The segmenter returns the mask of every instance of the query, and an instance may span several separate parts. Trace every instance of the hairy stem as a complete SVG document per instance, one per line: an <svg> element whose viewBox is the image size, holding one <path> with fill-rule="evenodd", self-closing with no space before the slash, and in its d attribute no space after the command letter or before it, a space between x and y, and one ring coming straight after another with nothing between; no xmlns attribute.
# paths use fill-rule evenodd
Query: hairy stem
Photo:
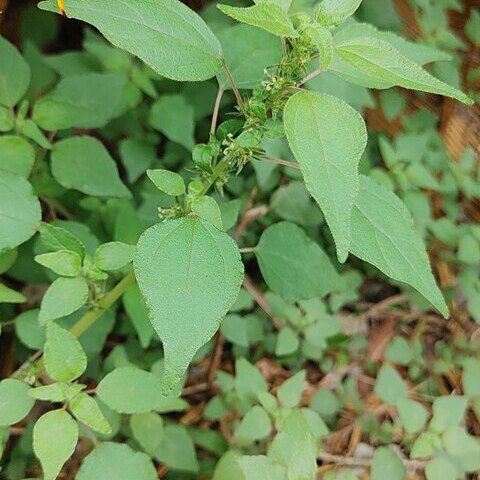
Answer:
<svg viewBox="0 0 480 480"><path fill-rule="evenodd" d="M244 105L243 100L240 93L234 78L231 72L228 67L224 62L223 64L223 68L226 73L231 85L238 104L241 110L245 109L244 108Z"/></svg>
<svg viewBox="0 0 480 480"><path fill-rule="evenodd" d="M297 163L285 160L270 156L264 155L266 156L259 157L263 160L265 160L274 163L290 167L296 169L300 169L300 167Z"/></svg>
<svg viewBox="0 0 480 480"><path fill-rule="evenodd" d="M297 84L297 87L301 87L300 86L305 84L306 83L310 80L323 73L323 69L321 68L317 68L308 75Z"/></svg>
<svg viewBox="0 0 480 480"><path fill-rule="evenodd" d="M100 300L97 308L89 311L77 322L73 326L69 331L78 338L83 333L107 310L111 307L129 287L135 283L136 279L133 270L132 270L111 290Z"/></svg>
<svg viewBox="0 0 480 480"><path fill-rule="evenodd" d="M214 110L213 113L211 123L210 134L214 135L216 130L218 118L219 111L222 98L224 93L224 89L221 87L219 87L215 102Z"/></svg>
<svg viewBox="0 0 480 480"><path fill-rule="evenodd" d="M111 290L100 300L98 307L85 313L73 326L70 330L71 333L77 337L83 333L107 310L113 305L130 286L134 284L136 280L133 270L132 270ZM31 356L10 376L14 378L18 376L33 363L37 361L42 362L41 356L43 351L37 351Z"/></svg>

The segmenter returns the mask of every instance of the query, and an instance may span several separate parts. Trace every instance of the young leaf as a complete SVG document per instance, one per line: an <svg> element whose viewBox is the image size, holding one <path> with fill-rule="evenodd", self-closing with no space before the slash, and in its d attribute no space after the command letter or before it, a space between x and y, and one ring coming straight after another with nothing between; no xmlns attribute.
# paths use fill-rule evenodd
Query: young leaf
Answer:
<svg viewBox="0 0 480 480"><path fill-rule="evenodd" d="M212 337L218 328L220 322L237 298L243 278L243 266L237 246L229 236L207 223L196 218L183 218L158 224L150 228L140 237L134 262L134 266L139 286L146 300L152 324L163 342L165 361L165 366L162 389L166 395L180 379L197 350ZM218 285L222 285L222 289L218 290Z"/></svg>
<svg viewBox="0 0 480 480"><path fill-rule="evenodd" d="M270 419L265 410L261 406L256 405L247 412L235 431L235 437L240 444L251 444L253 441L265 439L271 432L272 427Z"/></svg>
<svg viewBox="0 0 480 480"><path fill-rule="evenodd" d="M225 62L233 76L239 89L251 89L257 86L264 76L264 72L265 66L274 65L279 64L281 57L281 46L278 39L266 32L248 25L235 25L223 29L219 32L218 36L225 52ZM225 90L231 88L230 82L225 72L222 70L217 73L218 84ZM243 41L237 41L240 37Z"/></svg>
<svg viewBox="0 0 480 480"><path fill-rule="evenodd" d="M183 178L177 173L162 169L157 169L153 170L147 170L147 174L150 179L160 191L172 196L179 196L185 194L185 184Z"/></svg>
<svg viewBox="0 0 480 480"><path fill-rule="evenodd" d="M295 301L324 296L338 287L340 279L328 257L317 243L310 239L301 228L292 223L286 222L281 222L271 226L263 232L255 252L257 257L261 272L270 289L288 301Z"/></svg>
<svg viewBox="0 0 480 480"><path fill-rule="evenodd" d="M34 388L33 388L28 392L31 397L38 400L54 402L63 402L67 400L69 393L69 385L64 383L54 383Z"/></svg>
<svg viewBox="0 0 480 480"><path fill-rule="evenodd" d="M399 400L407 398L407 389L401 377L393 367L387 363L384 363L378 374L375 387L375 392L386 404L395 405Z"/></svg>
<svg viewBox="0 0 480 480"><path fill-rule="evenodd" d="M7 132L12 131L15 125L15 116L13 111L9 108L0 105L0 132Z"/></svg>
<svg viewBox="0 0 480 480"><path fill-rule="evenodd" d="M277 337L277 341L275 347L275 355L280 356L289 355L297 351L300 345L300 341L298 335L294 330L289 327L283 327L280 331Z"/></svg>
<svg viewBox="0 0 480 480"><path fill-rule="evenodd" d="M379 447L375 452L371 472L371 480L383 480L387 479L392 480L404 480L406 474L406 470L401 460L395 452L390 447Z"/></svg>
<svg viewBox="0 0 480 480"><path fill-rule="evenodd" d="M51 154L52 172L56 180L67 189L74 189L91 196L110 197L129 198L131 194L120 179L116 164L107 150L100 141L93 137L85 136L69 137L55 144Z"/></svg>
<svg viewBox="0 0 480 480"><path fill-rule="evenodd" d="M359 7L362 0L322 0L317 9L315 17L318 22L323 25L329 27L335 27L343 23L348 17L352 16Z"/></svg>
<svg viewBox="0 0 480 480"><path fill-rule="evenodd" d="M105 271L114 271L122 268L132 261L135 250L135 246L130 245L120 242L108 242L97 248L94 258L94 262L96 266Z"/></svg>
<svg viewBox="0 0 480 480"><path fill-rule="evenodd" d="M6 378L0 382L0 427L12 425L20 421L29 413L35 402L33 398L28 395L30 388L27 384L19 380Z"/></svg>
<svg viewBox="0 0 480 480"><path fill-rule="evenodd" d="M221 47L216 37L199 16L178 0L157 0L153 2L140 2L136 0L125 0L121 2L114 0L104 0L100 6L96 0L68 0L68 16L94 25L112 44L137 56L161 75L174 80L183 81L197 81L206 80L214 76L220 68L223 56ZM58 13L54 0L40 2L40 8Z"/></svg>
<svg viewBox="0 0 480 480"><path fill-rule="evenodd" d="M0 71L0 105L4 105L8 107L12 107L17 104L26 92L30 82L31 72L28 65L16 48L4 38L0 36L0 58L2 63L2 67Z"/></svg>
<svg viewBox="0 0 480 480"><path fill-rule="evenodd" d="M108 435L113 432L110 426L99 407L95 399L84 393L80 393L69 403L69 407L74 417L92 429L104 435Z"/></svg>
<svg viewBox="0 0 480 480"><path fill-rule="evenodd" d="M59 275L70 277L77 277L81 272L81 265L82 259L78 254L70 250L57 250L59 251L38 255L36 255L34 259L38 263L50 269Z"/></svg>
<svg viewBox="0 0 480 480"><path fill-rule="evenodd" d="M44 480L55 480L65 462L68 460L73 453L78 440L78 426L74 419L63 409L59 409L48 412L41 416L34 426L33 433L33 448L42 465Z"/></svg>
<svg viewBox="0 0 480 480"><path fill-rule="evenodd" d="M221 4L217 5L222 12L240 22L263 29L277 36L294 37L298 37L298 33L295 29L286 11L279 6L271 2L264 0L259 0L255 5L245 8L235 7Z"/></svg>
<svg viewBox="0 0 480 480"><path fill-rule="evenodd" d="M39 322L43 326L49 321L64 317L74 312L83 306L88 299L88 284L84 277L67 278L65 277L60 277L51 284L44 296L40 307Z"/></svg>
<svg viewBox="0 0 480 480"><path fill-rule="evenodd" d="M355 201L355 207L351 216L352 241L350 250L355 256L372 264L393 279L407 283L416 289L436 308L447 318L448 309L441 293L436 284L430 269L428 257L421 239L414 230L412 217L403 203L396 195L377 184L367 177L361 175L360 184L360 191Z"/></svg>
<svg viewBox="0 0 480 480"><path fill-rule="evenodd" d="M282 406L293 408L297 406L300 402L301 396L303 390L304 384L306 377L306 370L301 370L284 382L278 390L277 393L278 398Z"/></svg>
<svg viewBox="0 0 480 480"><path fill-rule="evenodd" d="M1 157L0 169L23 177L28 178L31 172L35 159L35 152L32 146L22 137L14 135L5 135L0 137L0 159Z"/></svg>
<svg viewBox="0 0 480 480"><path fill-rule="evenodd" d="M406 431L407 433L414 434L420 432L423 428L429 414L423 405L415 401L405 398L399 398L396 403L398 409L400 422Z"/></svg>
<svg viewBox="0 0 480 480"><path fill-rule="evenodd" d="M85 246L77 237L67 230L61 227L42 222L39 231L42 244L49 250L55 252L65 250L75 252L83 259L85 255Z"/></svg>
<svg viewBox="0 0 480 480"><path fill-rule="evenodd" d="M21 293L6 286L2 283L0 283L0 303L23 303L27 301L26 297Z"/></svg>
<svg viewBox="0 0 480 480"><path fill-rule="evenodd" d="M456 480L458 477L457 469L454 463L447 458L439 457L434 457L427 465L425 471L425 475L427 480Z"/></svg>
<svg viewBox="0 0 480 480"><path fill-rule="evenodd" d="M390 44L383 40L370 36L350 38L337 43L335 49L336 54L356 73L364 74L367 79L360 85L372 88L385 88L385 82L391 85L397 85L405 88L443 95L454 98L470 106L474 102L462 92L432 76L418 65L404 56ZM336 71L335 62L331 69Z"/></svg>
<svg viewBox="0 0 480 480"><path fill-rule="evenodd" d="M224 229L223 225L221 212L218 203L212 197L208 196L201 196L193 199L191 204L192 210L197 216L207 221L220 230Z"/></svg>
<svg viewBox="0 0 480 480"><path fill-rule="evenodd" d="M35 124L48 131L53 131L75 127L80 128L96 128L103 127L108 121L114 117L122 98L122 93L125 86L126 76L119 74L109 74L90 73L81 75L70 76L61 80L55 89L36 102L34 106L32 118Z"/></svg>
<svg viewBox="0 0 480 480"><path fill-rule="evenodd" d="M28 181L21 177L5 171L0 170L0 252L4 250L11 249L25 242L34 235L40 225L41 219L41 208L38 199L32 192L32 187Z"/></svg>
<svg viewBox="0 0 480 480"><path fill-rule="evenodd" d="M429 428L434 432L441 433L449 427L455 427L459 425L463 419L468 405L468 398L464 396L450 395L436 398L433 404L433 416Z"/></svg>
<svg viewBox="0 0 480 480"><path fill-rule="evenodd" d="M132 367L122 367L114 370L102 379L97 388L97 395L105 404L115 411L128 414L139 413L145 413L154 410L161 403L163 398L161 392L162 385L158 377L151 373ZM127 389L124 387L128 385Z"/></svg>
<svg viewBox="0 0 480 480"><path fill-rule="evenodd" d="M193 106L186 100L184 96L183 95L164 95L152 105L149 115L149 124L155 129L161 132L170 140L181 145L191 152L195 144L194 132L195 128L195 112Z"/></svg>
<svg viewBox="0 0 480 480"><path fill-rule="evenodd" d="M292 96L287 102L284 113L285 131L292 151L301 168L307 189L320 206L334 238L340 262L346 261L351 238L350 228L350 218L358 188L358 164L366 146L367 136L365 124L358 112L341 100L330 95L299 92Z"/></svg>
<svg viewBox="0 0 480 480"><path fill-rule="evenodd" d="M44 349L44 357L45 367L49 376L53 379L59 382L69 382L78 378L85 370L87 366L87 358L85 353L78 340L71 333L57 325L55 322L50 322L47 327L46 341Z"/></svg>

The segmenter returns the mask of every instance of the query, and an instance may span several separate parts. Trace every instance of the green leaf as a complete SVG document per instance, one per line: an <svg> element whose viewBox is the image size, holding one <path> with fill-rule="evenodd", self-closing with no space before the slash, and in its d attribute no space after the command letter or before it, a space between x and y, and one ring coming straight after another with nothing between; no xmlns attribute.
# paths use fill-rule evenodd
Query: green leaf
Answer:
<svg viewBox="0 0 480 480"><path fill-rule="evenodd" d="M28 385L21 381L8 378L0 381L0 426L7 426L15 424L24 418L29 413L35 402L33 398L28 395L30 388Z"/></svg>
<svg viewBox="0 0 480 480"><path fill-rule="evenodd" d="M221 332L225 339L234 344L247 348L249 345L248 326L248 322L245 317L242 317L238 315L227 315L224 319L221 326Z"/></svg>
<svg viewBox="0 0 480 480"><path fill-rule="evenodd" d="M335 27L343 23L348 17L352 16L359 7L362 0L322 0L318 7L315 15L316 21L327 27Z"/></svg>
<svg viewBox="0 0 480 480"><path fill-rule="evenodd" d="M151 373L132 367L121 367L114 370L104 377L99 384L97 388L97 395L105 404L115 411L128 414L139 413L145 413L153 410L162 402L163 398L161 392L161 382L158 377ZM128 388L124 387L128 384Z"/></svg>
<svg viewBox="0 0 480 480"><path fill-rule="evenodd" d="M31 74L29 66L15 47L0 35L0 60L2 67L0 71L0 104L9 107L16 105L26 92L29 86Z"/></svg>
<svg viewBox="0 0 480 480"><path fill-rule="evenodd" d="M59 382L69 382L75 380L83 374L87 366L87 358L83 349L76 337L66 330L57 325L55 322L50 322L47 326L46 340L43 357L48 375L53 379Z"/></svg>
<svg viewBox="0 0 480 480"><path fill-rule="evenodd" d="M134 266L139 286L148 306L151 321L163 343L165 359L165 367L162 390L167 394L181 378L199 347L206 343L218 329L220 322L237 298L243 278L243 266L237 246L230 237L204 221L193 218L184 218L160 223L150 228L140 237L134 262ZM218 290L218 285L222 285L222 289Z"/></svg>
<svg viewBox="0 0 480 480"><path fill-rule="evenodd" d="M34 235L40 225L41 219L41 208L38 199L32 192L32 187L28 181L21 177L5 171L0 170L0 252L4 250L11 249L25 242Z"/></svg>
<svg viewBox="0 0 480 480"><path fill-rule="evenodd" d="M315 45L319 53L319 65L322 70L327 70L333 58L333 40L332 35L329 29L317 24L312 25L308 25L305 29L306 34Z"/></svg>
<svg viewBox="0 0 480 480"><path fill-rule="evenodd" d="M384 88L389 85L397 85L405 88L439 94L454 98L470 106L474 102L463 93L432 76L413 61L404 56L389 43L384 40L371 36L353 37L337 43L336 42L335 51L339 58L345 62L355 74L365 75L366 80L360 83L354 78L355 83L371 88ZM336 71L335 60L331 68Z"/></svg>
<svg viewBox="0 0 480 480"><path fill-rule="evenodd" d="M192 212L202 219L210 223L218 229L223 231L223 225L221 212L218 203L212 197L208 196L200 196L193 199L191 203Z"/></svg>
<svg viewBox="0 0 480 480"><path fill-rule="evenodd" d="M62 79L54 89L35 103L32 118L34 122L44 130L53 131L71 128L99 128L105 126L115 115L122 98L122 94L125 84L126 76L118 74L108 74L90 73L88 74L71 76Z"/></svg>
<svg viewBox="0 0 480 480"><path fill-rule="evenodd" d="M352 242L350 250L357 257L372 264L393 279L409 284L421 293L436 308L447 318L448 308L431 272L429 261L423 242L414 229L412 217L402 201L394 194L367 177L361 176L360 185L360 191L355 201L355 206L351 216L352 234Z"/></svg>
<svg viewBox="0 0 480 480"><path fill-rule="evenodd" d="M371 470L371 480L383 480L387 479L392 480L404 480L406 473L403 463L396 453L390 447L382 447L376 449Z"/></svg>
<svg viewBox="0 0 480 480"><path fill-rule="evenodd" d="M157 169L153 170L147 170L147 174L150 179L160 191L172 196L179 196L185 194L185 184L183 178L177 173L162 169Z"/></svg>
<svg viewBox="0 0 480 480"><path fill-rule="evenodd" d="M74 417L92 429L104 435L109 435L112 431L110 426L99 407L95 399L84 393L80 393L69 403L69 407Z"/></svg>
<svg viewBox="0 0 480 480"><path fill-rule="evenodd" d="M271 2L263 0L259 0L255 5L246 8L234 7L228 5L218 4L217 6L223 13L240 22L256 27L260 28L278 36L293 37L298 37L298 33L295 29L287 13L279 6Z"/></svg>
<svg viewBox="0 0 480 480"><path fill-rule="evenodd" d="M304 385L306 378L306 370L301 370L284 382L278 390L277 392L277 396L282 406L293 408L299 405Z"/></svg>
<svg viewBox="0 0 480 480"><path fill-rule="evenodd" d="M142 448L149 456L154 457L157 452L161 448L162 440L165 435L164 430L164 424L161 416L156 413L150 412L148 413L135 414L130 417L130 426L134 439L139 443Z"/></svg>
<svg viewBox="0 0 480 480"><path fill-rule="evenodd" d="M426 479L429 480L455 480L458 478L456 466L446 458L440 457L436 457L427 464L425 471Z"/></svg>
<svg viewBox="0 0 480 480"><path fill-rule="evenodd" d="M463 377L462 382L465 395L471 398L476 397L480 397L480 384L479 380L480 366L480 360L475 358L466 358L463 363Z"/></svg>
<svg viewBox="0 0 480 480"><path fill-rule="evenodd" d="M0 283L0 303L23 303L27 301L26 297L22 294L6 286L2 283Z"/></svg>
<svg viewBox="0 0 480 480"><path fill-rule="evenodd" d="M285 468L275 462L268 457L261 455L256 455L254 456L242 456L238 461L246 479L251 480L287 480L287 477Z"/></svg>
<svg viewBox="0 0 480 480"><path fill-rule="evenodd" d="M31 172L35 159L35 152L32 146L22 137L13 135L0 136L0 159L1 157L0 169L23 177L28 178Z"/></svg>
<svg viewBox="0 0 480 480"><path fill-rule="evenodd" d="M184 96L180 95L164 95L152 105L149 115L149 124L155 129L161 132L170 140L181 145L191 152L195 143L194 133L195 127L195 114L193 106L187 102Z"/></svg>
<svg viewBox="0 0 480 480"><path fill-rule="evenodd" d="M54 225L42 222L39 230L42 243L49 251L57 251L68 250L76 253L83 259L85 255L85 246L76 236L69 231L61 227Z"/></svg>
<svg viewBox="0 0 480 480"><path fill-rule="evenodd" d="M442 437L445 450L448 454L453 456L456 460L460 462L463 470L469 473L474 473L480 471L480 444L477 438L467 433L464 428L452 426L446 429Z"/></svg>
<svg viewBox="0 0 480 480"><path fill-rule="evenodd" d="M269 288L287 301L294 301L324 296L338 288L340 279L329 258L317 243L310 239L301 228L292 223L286 222L281 222L271 226L263 232L255 252L261 272Z"/></svg>
<svg viewBox="0 0 480 480"><path fill-rule="evenodd" d="M143 348L147 348L150 344L155 332L149 320L147 307L137 284L135 282L125 293L122 298L125 309L138 335L140 343Z"/></svg>
<svg viewBox="0 0 480 480"><path fill-rule="evenodd" d="M240 452L233 450L229 450L220 458L215 467L214 476L213 474L212 480L246 480L246 479L240 467L239 460L241 456Z"/></svg>
<svg viewBox="0 0 480 480"><path fill-rule="evenodd" d="M96 266L105 271L114 271L122 268L132 261L135 250L135 246L130 245L120 242L108 242L97 248L94 258L94 262Z"/></svg>
<svg viewBox="0 0 480 480"><path fill-rule="evenodd" d="M159 462L167 465L173 469L191 472L197 472L199 468L193 442L185 428L180 425L171 424L166 426L159 447L154 456Z"/></svg>
<svg viewBox="0 0 480 480"><path fill-rule="evenodd" d="M375 392L381 400L390 405L394 405L401 399L407 399L407 389L403 380L397 371L392 366L387 363L385 363L380 370L376 379Z"/></svg>
<svg viewBox="0 0 480 480"><path fill-rule="evenodd" d="M15 125L15 118L14 113L10 108L4 107L0 105L0 132L7 132L12 131Z"/></svg>
<svg viewBox="0 0 480 480"><path fill-rule="evenodd" d="M78 254L70 250L58 250L58 251L34 256L35 261L40 264L60 275L70 277L76 277L81 273L82 259Z"/></svg>
<svg viewBox="0 0 480 480"><path fill-rule="evenodd" d="M39 312L38 308L21 313L15 320L15 331L18 338L24 345L33 350L42 350L45 342L45 328L41 327L38 321Z"/></svg>
<svg viewBox="0 0 480 480"><path fill-rule="evenodd" d="M252 89L256 87L264 77L264 72L265 66L279 64L281 57L281 45L275 37L266 32L247 25L236 25L223 29L217 34L225 52L225 62L227 66L232 74L239 89ZM217 75L218 83L224 90L232 88L229 80L225 72L222 69ZM243 41L238 41L240 37Z"/></svg>
<svg viewBox="0 0 480 480"><path fill-rule="evenodd" d="M390 44L402 55L406 57L420 66L433 62L440 61L448 61L452 59L451 55L442 51L424 44L408 41L404 38L392 32L379 30L371 24L363 23L353 23L339 30L335 33L334 40L335 45L347 40L358 37L373 37L384 41ZM361 82L367 79L372 80L371 76L364 74L360 74L357 79ZM346 65L342 65L341 71L348 71L348 73L357 76L351 68L344 69ZM389 82L385 82L385 88L392 86Z"/></svg>
<svg viewBox="0 0 480 480"><path fill-rule="evenodd" d="M76 311L84 305L88 299L88 294L89 290L87 281L82 277L69 278L61 277L54 281L50 286L44 296L40 308L39 321L41 325L45 325L49 321L64 317Z"/></svg>
<svg viewBox="0 0 480 480"><path fill-rule="evenodd" d="M174 80L183 81L196 81L205 80L214 76L220 68L223 56L221 47L217 39L205 23L199 16L178 0L157 0L153 2L139 2L135 0L125 0L122 4L115 0L103 0L101 7L96 0L69 0L67 8L69 17L82 20L95 26L112 44L137 56L161 75ZM40 8L59 13L55 0L40 2Z"/></svg>
<svg viewBox="0 0 480 480"><path fill-rule="evenodd" d="M119 151L122 162L127 172L128 179L130 183L134 183L152 164L156 159L155 146L152 144L144 140L128 138L119 142Z"/></svg>
<svg viewBox="0 0 480 480"><path fill-rule="evenodd" d="M289 355L297 351L300 345L300 341L296 332L292 329L288 327L283 327L280 331L277 338L277 342L275 348L275 355L280 356Z"/></svg>
<svg viewBox="0 0 480 480"><path fill-rule="evenodd" d="M268 386L260 371L243 357L239 357L235 363L235 369L236 375L235 384L238 395L242 401L245 401L249 403L258 403L258 392L268 392Z"/></svg>
<svg viewBox="0 0 480 480"><path fill-rule="evenodd" d="M430 428L433 432L442 433L446 428L458 426L463 420L468 404L468 398L464 396L459 396L451 395L436 398L433 404L433 417L430 423Z"/></svg>
<svg viewBox="0 0 480 480"><path fill-rule="evenodd" d="M47 385L33 388L28 392L31 397L35 399L43 401L58 402L63 402L67 400L69 393L69 385L64 383L55 383Z"/></svg>
<svg viewBox="0 0 480 480"><path fill-rule="evenodd" d="M158 476L150 459L145 453L135 451L126 444L118 443L104 442L90 453L84 460L76 476L76 480L97 480L101 479L130 480L157 480Z"/></svg>
<svg viewBox="0 0 480 480"><path fill-rule="evenodd" d="M247 445L255 441L265 439L271 433L272 427L269 416L263 408L257 405L251 408L246 414L238 426L235 431L235 436L239 444Z"/></svg>
<svg viewBox="0 0 480 480"><path fill-rule="evenodd" d="M77 190L90 196L110 197L129 198L131 194L120 179L116 164L107 150L100 141L93 137L85 136L69 137L55 144L51 154L52 172L56 180L65 188Z"/></svg>
<svg viewBox="0 0 480 480"><path fill-rule="evenodd" d="M428 416L428 412L422 404L406 398L399 398L396 403L398 409L400 422L408 434L414 434L420 432L424 426Z"/></svg>
<svg viewBox="0 0 480 480"><path fill-rule="evenodd" d="M330 95L299 92L292 96L286 104L284 115L285 130L292 151L301 168L307 189L317 202L322 210L328 225L333 235L337 249L337 256L342 263L346 260L351 239L350 218L356 194L358 190L358 164L366 146L367 136L365 124L358 112L341 100Z"/></svg>
<svg viewBox="0 0 480 480"><path fill-rule="evenodd" d="M36 455L39 459L41 463L44 475L43 480L55 480L62 467L74 452L78 439L78 426L74 419L63 409L59 409L48 412L41 416L34 426L33 433L33 448Z"/></svg>

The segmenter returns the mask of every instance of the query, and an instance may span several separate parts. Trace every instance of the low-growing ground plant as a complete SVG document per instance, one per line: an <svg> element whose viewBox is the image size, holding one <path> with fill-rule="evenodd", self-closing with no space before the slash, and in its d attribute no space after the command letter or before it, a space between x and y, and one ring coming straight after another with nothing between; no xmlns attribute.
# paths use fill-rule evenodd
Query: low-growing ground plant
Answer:
<svg viewBox="0 0 480 480"><path fill-rule="evenodd" d="M480 471L480 411L478 327L468 334L437 335L450 315L470 328L480 321L480 232L477 219L465 214L467 201L480 197L478 152L470 147L453 163L438 131L438 116L425 110L405 113L413 91L446 97L470 107L476 97L474 68L468 75L468 95L462 92L458 68L463 57L454 51L478 45L479 10L473 9L466 24L466 40L457 40L444 21L452 6L463 11L461 2L412 2L425 42L413 42L381 27L382 7L374 1L348 0L259 0L252 4L210 4L199 14L177 0L45 0L21 12L20 50L4 37L0 38L0 303L3 353L0 387L1 478L149 480L153 479L286 480L370 478L456 480ZM387 121L401 121L401 130L393 137L381 132L368 135L362 112L378 102ZM78 25L82 21L81 49L65 50L62 43ZM392 5L386 1L384 22L399 30ZM442 281L437 285L425 244L429 251ZM65 15L61 33L55 13ZM446 270L456 281L444 282ZM448 49L457 60L450 66Z"/></svg>

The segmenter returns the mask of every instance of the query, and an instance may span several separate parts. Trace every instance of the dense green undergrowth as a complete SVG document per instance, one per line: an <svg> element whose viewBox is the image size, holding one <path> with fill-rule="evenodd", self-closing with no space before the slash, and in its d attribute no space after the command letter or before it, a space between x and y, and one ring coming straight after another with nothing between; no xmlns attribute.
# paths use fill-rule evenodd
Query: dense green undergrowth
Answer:
<svg viewBox="0 0 480 480"><path fill-rule="evenodd" d="M261 0L252 5L208 5L199 15L176 0L71 0L64 2L67 16L84 22L80 50L51 52L50 46L62 44L58 16L58 2L48 0L21 12L19 49L0 36L0 301L2 356L0 391L0 444L3 450L0 477L10 480L63 478L129 480L214 478L224 480L386 479L422 478L444 480L467 478L480 470L480 401L478 325L480 321L480 229L472 210L480 194L479 153L469 146L456 162L449 156L439 131L438 110L410 110L411 99L440 94L472 106L479 72L467 64L467 73L460 77L461 62L479 44L480 13L470 8L462 38L447 26L450 10L466 10L457 0L411 1L422 37L415 42L401 37L402 21L390 2L347 0L299 1ZM366 108L381 110L385 120L402 125L398 133L368 132L362 115ZM62 19L66 31L73 20Z"/></svg>

